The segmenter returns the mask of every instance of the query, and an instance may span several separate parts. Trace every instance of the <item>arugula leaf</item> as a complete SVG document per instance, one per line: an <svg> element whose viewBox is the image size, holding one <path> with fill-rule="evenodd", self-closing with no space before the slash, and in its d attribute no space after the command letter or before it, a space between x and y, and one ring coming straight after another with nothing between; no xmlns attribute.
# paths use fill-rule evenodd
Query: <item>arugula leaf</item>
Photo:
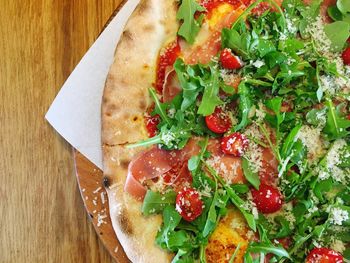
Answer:
<svg viewBox="0 0 350 263"><path fill-rule="evenodd" d="M271 253L280 257L283 257L290 258L289 254L283 247L279 247L273 246L273 245L266 242L253 242L249 244L246 254L247 253L265 253L263 254Z"/></svg>
<svg viewBox="0 0 350 263"><path fill-rule="evenodd" d="M246 158L242 158L242 167L244 175L247 180L250 184L252 184L255 189L259 190L260 183L260 179L258 175L258 174L253 172L250 167L249 162Z"/></svg>
<svg viewBox="0 0 350 263"><path fill-rule="evenodd" d="M179 35L185 38L187 42L191 44L194 42L195 38L199 31L204 16L200 16L197 20L194 16L196 12L204 12L206 9L199 4L196 0L182 0L182 2L179 8L176 16L178 20L183 21L183 22L178 31L178 35Z"/></svg>
<svg viewBox="0 0 350 263"><path fill-rule="evenodd" d="M278 228L279 230L274 236L274 238L279 239L277 238L282 238L288 236L292 233L292 229L290 227L290 222L282 216L277 216L275 219L279 226Z"/></svg>
<svg viewBox="0 0 350 263"><path fill-rule="evenodd" d="M246 220L248 224L249 227L254 231L256 231L256 223L253 215L245 210L243 207L244 206L244 202L233 190L217 173L214 169L203 160L202 161L212 176L216 178L216 179L225 189L232 202L240 211Z"/></svg>
<svg viewBox="0 0 350 263"><path fill-rule="evenodd" d="M164 208L168 205L175 204L176 194L174 191L170 191L163 194L149 190L148 190L145 196L142 207L141 212L146 216L153 214L156 214L162 212Z"/></svg>
<svg viewBox="0 0 350 263"><path fill-rule="evenodd" d="M257 51L259 52L260 56L260 57L264 57L266 55L271 52L276 51L276 47L274 45L272 41L263 39L260 39L258 44L257 47Z"/></svg>
<svg viewBox="0 0 350 263"><path fill-rule="evenodd" d="M277 139L279 142L280 136L280 126L284 120L285 116L285 113L282 113L281 115L282 98L280 97L273 97L275 98L266 101L265 105L275 113L275 120L276 134Z"/></svg>
<svg viewBox="0 0 350 263"><path fill-rule="evenodd" d="M349 133L350 132L346 129L350 127L350 120L348 120L344 117L341 114L340 109L339 107L335 108L331 99L327 98L326 100L327 112L326 126L324 127L323 132L327 134L329 140L334 140L342 138L348 135Z"/></svg>
<svg viewBox="0 0 350 263"><path fill-rule="evenodd" d="M330 24L326 24L324 27L324 30L327 36L330 40L332 44L331 45L331 49L336 52L341 52L344 47L346 42L350 35L350 24L346 22L342 21L337 21Z"/></svg>
<svg viewBox="0 0 350 263"><path fill-rule="evenodd" d="M192 172L197 170L199 166L200 162L200 160L199 156L195 155L196 156L192 156L188 161L188 167L189 171L191 171Z"/></svg>
<svg viewBox="0 0 350 263"><path fill-rule="evenodd" d="M299 24L299 28L301 35L303 38L307 38L308 37L308 33L306 31L307 26L310 22L314 21L319 14L320 10L320 7L323 0L314 0L310 5L306 7L305 4L303 7L299 7L300 13L303 18L303 19L300 20Z"/></svg>
<svg viewBox="0 0 350 263"><path fill-rule="evenodd" d="M319 124L323 122L323 117L325 120L325 116L327 109L325 108L321 109L313 109L309 111L306 115L306 121L310 124L316 126L321 125Z"/></svg>
<svg viewBox="0 0 350 263"><path fill-rule="evenodd" d="M298 125L292 129L286 138L281 149L280 154L283 159L285 159L290 155L294 145L297 141L297 135L300 129L301 129L301 125Z"/></svg>
<svg viewBox="0 0 350 263"><path fill-rule="evenodd" d="M203 83L204 85L204 91L203 95L202 100L198 109L198 114L205 116L212 114L217 106L223 103L219 97L218 98L219 88L219 76L220 74L218 70L212 66L210 66L210 78Z"/></svg>
<svg viewBox="0 0 350 263"><path fill-rule="evenodd" d="M239 85L238 88L238 92L240 100L239 104L239 108L241 115L241 120L239 124L233 129L236 131L238 131L244 128L248 125L249 121L249 118L248 118L250 110L252 106L252 102L249 93L249 88L245 83L243 80Z"/></svg>
<svg viewBox="0 0 350 263"><path fill-rule="evenodd" d="M183 100L181 106L181 110L183 111L190 107L196 100L199 93L202 89L202 88L199 82L194 76L195 74L193 69L191 70L190 66L185 65L182 59L178 58L175 62L174 64L174 68L178 78L183 91ZM193 74L188 74L190 69L192 73Z"/></svg>
<svg viewBox="0 0 350 263"><path fill-rule="evenodd" d="M170 124L169 118L168 117L166 113L166 106L165 104L161 104L157 96L156 92L152 87L151 89L150 87L149 92L155 104L155 109L156 113L158 113L162 119L164 121L168 124Z"/></svg>
<svg viewBox="0 0 350 263"><path fill-rule="evenodd" d="M336 7L338 6L329 6L327 10L327 14L335 21L339 21L343 20L343 15L341 11Z"/></svg>
<svg viewBox="0 0 350 263"><path fill-rule="evenodd" d="M175 234L175 229L180 222L182 217L181 216L175 209L174 205L169 205L164 208L163 213L163 225L159 232L158 233L156 239L156 243L165 249L169 249L170 251L174 251L175 247L173 246L176 242L176 238L170 238L171 236ZM178 234L180 235L175 237L179 238L183 241L183 234Z"/></svg>
<svg viewBox="0 0 350 263"><path fill-rule="evenodd" d="M344 14L346 14L350 12L350 2L347 0L337 0L337 1L336 5L340 12Z"/></svg>
<svg viewBox="0 0 350 263"><path fill-rule="evenodd" d="M223 48L228 48L232 49L235 53L241 56L245 59L249 57L249 52L247 46L248 44L245 45L243 41L248 38L244 38L234 29L230 29L224 28L221 33L222 45Z"/></svg>
<svg viewBox="0 0 350 263"><path fill-rule="evenodd" d="M217 190L216 188L209 210L207 220L205 224L205 226L203 230L203 237L207 237L215 228L217 223L218 216L216 210L216 204L219 197L218 194Z"/></svg>

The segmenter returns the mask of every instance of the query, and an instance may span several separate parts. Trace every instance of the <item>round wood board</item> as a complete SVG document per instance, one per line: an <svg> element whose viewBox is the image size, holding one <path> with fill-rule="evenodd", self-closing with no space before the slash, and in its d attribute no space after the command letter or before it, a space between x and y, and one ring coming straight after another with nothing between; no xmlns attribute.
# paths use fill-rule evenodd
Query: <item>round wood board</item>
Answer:
<svg viewBox="0 0 350 263"><path fill-rule="evenodd" d="M130 262L117 238L112 226L112 223L110 217L108 199L106 191L103 185L103 172L93 164L89 160L76 150L74 150L74 157L77 179L82 198L86 209L89 216L99 237L108 251L109 251L113 258L119 263L126 263Z"/></svg>
<svg viewBox="0 0 350 263"><path fill-rule="evenodd" d="M129 263L130 261L126 255L113 229L109 211L108 196L103 184L103 172L79 152L77 150L73 149L74 162L78 184L85 208L98 236L115 261L119 263ZM128 0L122 0L117 8L108 21L103 29L104 30L110 22L124 5Z"/></svg>

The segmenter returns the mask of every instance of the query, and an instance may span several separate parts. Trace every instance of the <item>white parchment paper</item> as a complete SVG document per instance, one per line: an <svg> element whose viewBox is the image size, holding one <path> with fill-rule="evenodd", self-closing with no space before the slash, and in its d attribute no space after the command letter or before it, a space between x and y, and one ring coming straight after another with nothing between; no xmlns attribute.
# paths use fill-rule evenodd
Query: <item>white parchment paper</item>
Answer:
<svg viewBox="0 0 350 263"><path fill-rule="evenodd" d="M113 57L116 45L120 37L126 22L140 0L129 0L110 23L82 59L63 86L49 109L45 117L49 123L53 126L59 134L65 138L68 142L85 156L98 167L102 169L101 134L101 101L104 85Z"/></svg>

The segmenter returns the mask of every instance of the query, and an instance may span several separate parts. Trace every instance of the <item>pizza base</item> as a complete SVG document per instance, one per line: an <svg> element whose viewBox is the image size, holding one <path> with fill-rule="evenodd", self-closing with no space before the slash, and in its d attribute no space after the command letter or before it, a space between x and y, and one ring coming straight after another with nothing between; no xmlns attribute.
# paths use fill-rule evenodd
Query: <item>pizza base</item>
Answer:
<svg viewBox="0 0 350 263"><path fill-rule="evenodd" d="M157 247L154 242L156 234L161 225L162 220L160 215L145 217L141 214L141 202L136 200L123 190L127 175L128 165L131 160L141 149L126 149L125 144L137 142L148 137L144 125L144 114L151 102L147 91L155 81L157 60L160 49L167 43L175 39L177 34L178 24L176 18L176 0L142 0L129 19L116 49L114 61L107 78L104 91L102 105L102 133L104 180L108 195L112 224L120 242L130 260L134 262L170 262L173 256Z"/></svg>

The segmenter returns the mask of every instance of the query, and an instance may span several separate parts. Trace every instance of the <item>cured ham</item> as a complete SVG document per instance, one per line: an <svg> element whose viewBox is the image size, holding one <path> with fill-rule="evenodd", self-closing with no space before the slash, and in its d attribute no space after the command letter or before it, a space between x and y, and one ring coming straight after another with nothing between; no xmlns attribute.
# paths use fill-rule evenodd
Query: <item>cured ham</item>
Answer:
<svg viewBox="0 0 350 263"><path fill-rule="evenodd" d="M147 190L147 188L142 184L147 180L159 177L172 169L171 164L178 161L177 151L166 151L155 146L150 149L145 151L140 154L131 162L128 167L128 173L124 190L133 196L138 199L143 199L143 198Z"/></svg>
<svg viewBox="0 0 350 263"><path fill-rule="evenodd" d="M182 89L178 80L177 75L174 69L172 69L168 68L167 71L163 87L163 100L164 102L168 102L172 100L176 95L180 93Z"/></svg>

